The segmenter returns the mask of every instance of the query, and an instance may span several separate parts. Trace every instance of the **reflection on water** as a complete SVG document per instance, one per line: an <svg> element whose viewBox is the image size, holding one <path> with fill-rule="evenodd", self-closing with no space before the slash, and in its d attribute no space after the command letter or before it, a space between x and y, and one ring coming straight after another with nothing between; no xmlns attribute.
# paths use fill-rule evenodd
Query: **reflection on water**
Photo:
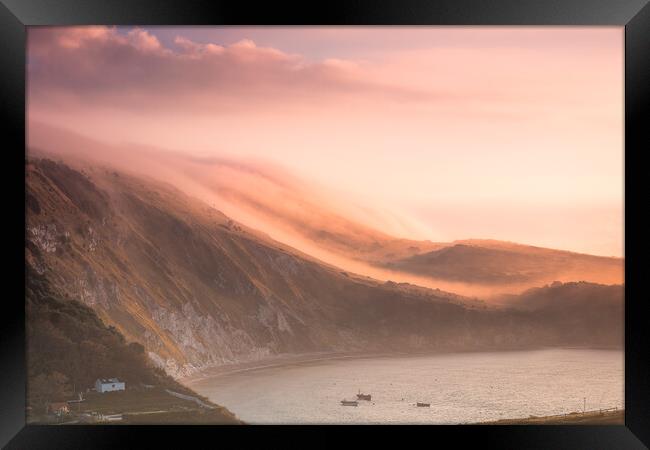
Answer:
<svg viewBox="0 0 650 450"><path fill-rule="evenodd" d="M322 361L315 363L262 369L212 377L191 383L193 389L228 408L248 423L412 423L449 424L556 414L582 410L585 397L587 410L623 406L624 392L624 356L622 351L569 349L512 352L447 354L423 357L401 357ZM359 401L359 407L341 406L341 399L355 399L359 390L372 394L372 401ZM415 402L431 403L429 408L417 408Z"/></svg>

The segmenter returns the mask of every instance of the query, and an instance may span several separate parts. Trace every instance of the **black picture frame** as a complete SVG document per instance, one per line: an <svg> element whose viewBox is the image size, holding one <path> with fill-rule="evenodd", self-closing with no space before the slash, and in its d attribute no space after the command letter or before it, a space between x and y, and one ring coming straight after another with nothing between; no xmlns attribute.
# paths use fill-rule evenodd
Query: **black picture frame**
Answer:
<svg viewBox="0 0 650 450"><path fill-rule="evenodd" d="M8 228L3 237L8 261L2 304L0 402L0 443L8 448L168 448L198 446L199 439L210 445L226 445L226 439L237 439L237 446L253 438L262 439L272 448L283 448L290 445L361 443L369 439L385 442L392 440L402 445L434 445L446 441L458 446L469 444L500 448L590 448L647 448L650 444L650 341L647 326L650 321L644 305L650 298L644 276L644 254L647 249L648 219L644 217L645 168L640 161L650 142L649 128L641 119L649 115L650 92L650 7L647 0L497 0L485 1L455 0L425 1L421 0L377 1L344 0L295 4L261 3L253 6L243 2L198 0L192 1L152 0L0 0L0 104L5 133L3 182L5 197L11 202L2 221ZM64 427L25 425L25 341L24 288L24 242L16 238L25 232L24 163L25 135L25 45L26 27L32 25L79 25L83 24L130 25L518 25L612 25L625 27L625 400L625 426L419 426L367 427L331 426L217 427L195 426L68 426Z"/></svg>

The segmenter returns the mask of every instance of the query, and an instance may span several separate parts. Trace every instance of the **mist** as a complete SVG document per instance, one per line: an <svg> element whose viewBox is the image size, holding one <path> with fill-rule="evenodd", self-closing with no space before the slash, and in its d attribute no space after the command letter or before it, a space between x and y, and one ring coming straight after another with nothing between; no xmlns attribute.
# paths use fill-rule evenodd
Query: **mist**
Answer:
<svg viewBox="0 0 650 450"><path fill-rule="evenodd" d="M32 121L29 125L28 140L29 155L63 159L69 165L80 168L98 165L166 183L220 211L239 222L303 253L340 269L381 281L407 283L488 300L493 297L508 293L519 293L533 286L558 281L589 280L610 283L622 282L622 275L605 275L583 269L529 282L517 283L469 283L438 279L383 267L383 263L397 256L407 248L417 248L418 253L443 248L451 243L418 240L420 235L412 219L368 206L358 207L353 197L327 191L324 187L301 179L280 166L259 161L214 156L210 158L191 156L185 153L134 144L118 146L104 143L58 128ZM408 239L404 238L407 228L415 230Z"/></svg>

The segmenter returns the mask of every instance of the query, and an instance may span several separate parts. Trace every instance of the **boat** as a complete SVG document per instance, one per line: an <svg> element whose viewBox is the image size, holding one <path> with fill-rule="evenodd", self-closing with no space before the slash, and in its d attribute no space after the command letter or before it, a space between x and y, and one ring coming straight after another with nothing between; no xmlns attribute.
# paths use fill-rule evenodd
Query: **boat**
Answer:
<svg viewBox="0 0 650 450"><path fill-rule="evenodd" d="M371 394L363 394L359 391L358 395L357 393L357 398L358 400L362 400L371 401Z"/></svg>
<svg viewBox="0 0 650 450"><path fill-rule="evenodd" d="M417 402L417 407L430 407L430 403Z"/></svg>
<svg viewBox="0 0 650 450"><path fill-rule="evenodd" d="M358 402L353 400L352 401L348 400L342 400L341 403L344 406L358 406Z"/></svg>

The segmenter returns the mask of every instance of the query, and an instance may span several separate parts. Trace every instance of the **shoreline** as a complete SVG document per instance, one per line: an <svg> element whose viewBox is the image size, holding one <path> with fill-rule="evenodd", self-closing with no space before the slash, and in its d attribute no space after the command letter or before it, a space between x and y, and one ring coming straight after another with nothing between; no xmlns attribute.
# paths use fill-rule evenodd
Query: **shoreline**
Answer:
<svg viewBox="0 0 650 450"><path fill-rule="evenodd" d="M626 422L624 418L625 412L625 408L610 408L603 410L595 410L583 412L575 412L564 414L545 416L530 416L527 418L502 419L491 421L472 423L468 425L622 425Z"/></svg>
<svg viewBox="0 0 650 450"><path fill-rule="evenodd" d="M314 353L290 354L283 354L258 360L230 363L212 367L201 370L191 375L177 379L180 383L189 386L202 380L252 371L281 368L345 359L360 359L390 357L411 356L418 356L411 354L382 352L382 353L338 352L312 352Z"/></svg>
<svg viewBox="0 0 650 450"><path fill-rule="evenodd" d="M295 354L281 354L257 360L228 363L203 369L185 377L178 378L177 381L189 387L204 380L219 377L260 370L279 369L342 360L354 360L376 358L432 357L454 353L462 354L473 353L492 353L511 352L557 350L578 350L625 351L621 348L612 348L569 346L556 347L516 348L496 350L456 350L428 352L314 352Z"/></svg>

